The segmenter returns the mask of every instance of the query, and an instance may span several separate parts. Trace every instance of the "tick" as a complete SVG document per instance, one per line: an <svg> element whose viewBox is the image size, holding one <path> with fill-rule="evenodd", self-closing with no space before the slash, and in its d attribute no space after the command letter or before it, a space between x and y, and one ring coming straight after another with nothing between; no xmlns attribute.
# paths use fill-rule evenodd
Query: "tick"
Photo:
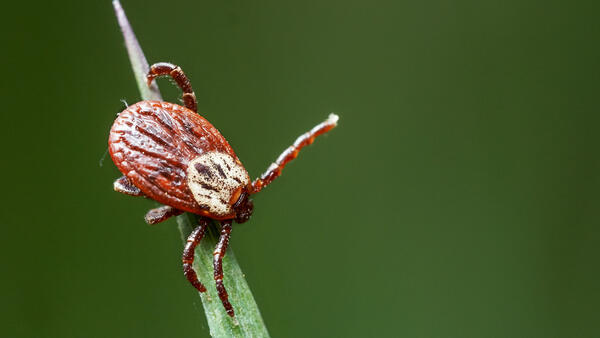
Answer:
<svg viewBox="0 0 600 338"><path fill-rule="evenodd" d="M183 251L182 259L184 276L200 292L205 292L206 288L198 279L192 266L194 259L194 250L204 235L211 219L220 221L221 227L220 237L213 254L214 278L219 297L228 315L234 318L234 311L223 283L222 261L228 246L233 222L244 223L249 219L253 211L253 203L250 196L259 192L279 176L287 163L296 158L302 148L312 143L315 138L335 127L338 119L338 115L330 114L328 119L300 136L270 165L265 173L253 181L227 141L212 124L197 113L197 101L189 80L180 67L169 63L158 63L151 66L147 78L148 86L158 76L170 76L181 89L184 106L162 101L142 101L128 107L118 115L110 131L108 144L111 158L123 175L114 182L114 190L131 196L144 196L159 202L162 206L148 211L145 217L147 224L155 224L185 212L196 213L198 225L189 236Z"/></svg>

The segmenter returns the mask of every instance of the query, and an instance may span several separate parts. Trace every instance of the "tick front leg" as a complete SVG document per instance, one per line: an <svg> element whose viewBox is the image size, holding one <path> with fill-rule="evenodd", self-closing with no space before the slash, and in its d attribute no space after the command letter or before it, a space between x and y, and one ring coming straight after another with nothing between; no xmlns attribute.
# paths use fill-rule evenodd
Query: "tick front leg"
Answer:
<svg viewBox="0 0 600 338"><path fill-rule="evenodd" d="M140 189L133 185L126 176L123 176L118 179L114 181L113 186L114 190L121 193L133 196L143 196L143 194Z"/></svg>
<svg viewBox="0 0 600 338"><path fill-rule="evenodd" d="M198 217L198 221L199 225L191 232L187 239L186 244L184 248L182 257L183 267L183 271L185 276L190 283L200 292L205 292L206 290L205 286L198 280L197 275L193 268L195 249L197 245L201 240L205 233L210 220L204 217Z"/></svg>
<svg viewBox="0 0 600 338"><path fill-rule="evenodd" d="M171 217L179 215L183 213L184 211L171 207L172 206L163 205L163 206L149 210L145 216L145 220L148 224L153 225L164 221Z"/></svg>
<svg viewBox="0 0 600 338"><path fill-rule="evenodd" d="M218 244L217 245L213 254L214 276L217 292L228 315L233 318L234 316L234 311L232 306L228 299L228 294L223 283L223 270L222 261L227 249L231 232L232 220L226 220L221 222L221 232Z"/></svg>
<svg viewBox="0 0 600 338"><path fill-rule="evenodd" d="M339 118L337 115L332 113L329 116L327 120L319 124L307 132L298 137L292 146L288 147L277 159L275 162L271 164L265 173L264 173L252 183L253 189L253 193L257 193L278 177L280 176L281 172L288 162L296 158L300 150L304 147L312 143L316 137L329 131L335 127Z"/></svg>
<svg viewBox="0 0 600 338"><path fill-rule="evenodd" d="M171 76L173 79L183 92L182 98L185 106L192 111L197 112L197 103L194 91L193 90L190 81L180 67L170 63L163 62L152 65L147 76L148 87L157 76Z"/></svg>

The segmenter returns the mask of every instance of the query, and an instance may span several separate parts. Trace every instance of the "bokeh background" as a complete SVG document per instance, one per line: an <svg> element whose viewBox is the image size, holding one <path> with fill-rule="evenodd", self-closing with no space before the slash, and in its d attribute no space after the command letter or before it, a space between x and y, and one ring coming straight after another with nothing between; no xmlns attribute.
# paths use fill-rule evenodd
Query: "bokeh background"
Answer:
<svg viewBox="0 0 600 338"><path fill-rule="evenodd" d="M597 1L526 1L245 1L123 0L123 5L150 62L169 61L180 64L192 80L202 113L225 135L253 177L259 175L294 138L334 111L341 116L339 127L304 151L279 180L255 198L255 214L249 223L235 227L231 243L273 337L600 337L600 226L599 95L600 25ZM180 256L182 245L174 220L149 228L141 218L153 203L112 192L112 181L120 174L105 154L108 131L123 102L134 103L139 97L110 1L60 1L3 3L1 108L2 140L1 330L4 337L208 337L208 330L199 298L181 275ZM164 79L159 81L164 98L176 102L179 92Z"/></svg>

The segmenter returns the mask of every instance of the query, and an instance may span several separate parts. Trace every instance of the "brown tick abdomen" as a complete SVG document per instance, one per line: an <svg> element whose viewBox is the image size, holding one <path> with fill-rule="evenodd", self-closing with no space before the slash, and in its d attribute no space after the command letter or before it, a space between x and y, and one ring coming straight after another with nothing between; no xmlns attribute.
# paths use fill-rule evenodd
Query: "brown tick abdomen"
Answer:
<svg viewBox="0 0 600 338"><path fill-rule="evenodd" d="M214 126L198 114L184 107L172 103L157 101L142 101L130 106L119 114L111 129L109 139L109 151L114 163L125 176L148 197L164 204L186 211L211 217L206 210L197 204L187 184L186 173L189 162L203 153L216 151L228 154L239 162L233 150L225 139Z"/></svg>

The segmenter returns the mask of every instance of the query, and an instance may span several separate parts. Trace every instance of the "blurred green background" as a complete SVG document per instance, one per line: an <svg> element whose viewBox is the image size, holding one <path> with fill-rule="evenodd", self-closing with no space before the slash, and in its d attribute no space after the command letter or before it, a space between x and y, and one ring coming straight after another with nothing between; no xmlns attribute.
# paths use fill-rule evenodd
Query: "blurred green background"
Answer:
<svg viewBox="0 0 600 338"><path fill-rule="evenodd" d="M255 214L249 222L235 227L231 243L273 337L600 337L600 222L599 99L600 25L597 2L527 1L189 1L123 0L123 5L150 62L168 61L181 65L189 76L199 99L199 110L225 135L252 176L258 176L287 145L333 111L341 115L340 126L301 153L280 179L255 198ZM110 1L66 2L12 2L2 5L2 159L1 335L7 337L208 337L208 331L199 298L182 276L180 258L182 244L174 220L150 228L142 219L151 202L112 192L112 181L120 175L108 156L101 167L109 129L124 100L133 104L139 97ZM159 81L165 99L176 102L179 92L164 79Z"/></svg>

